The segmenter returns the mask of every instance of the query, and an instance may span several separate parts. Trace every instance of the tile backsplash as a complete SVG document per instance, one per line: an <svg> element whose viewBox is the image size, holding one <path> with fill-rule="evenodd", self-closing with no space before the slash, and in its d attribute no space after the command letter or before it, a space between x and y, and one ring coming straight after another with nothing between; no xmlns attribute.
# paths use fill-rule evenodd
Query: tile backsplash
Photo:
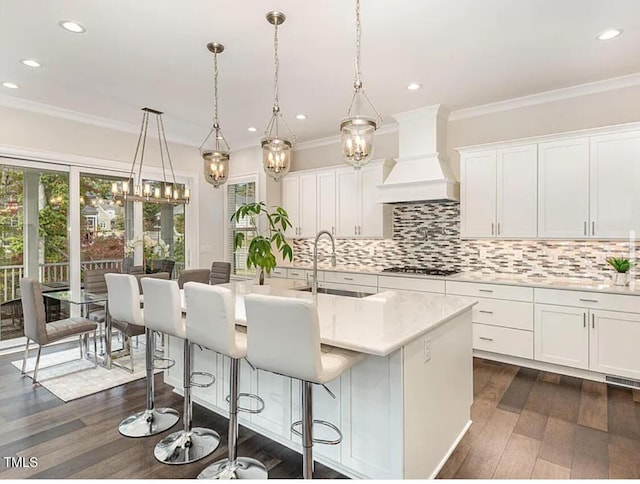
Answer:
<svg viewBox="0 0 640 484"><path fill-rule="evenodd" d="M604 281L610 279L611 271L604 260L611 256L630 256L640 244L631 244L627 241L568 240L460 240L460 205L456 202L424 202L426 203L398 205L393 209L393 239L340 239L335 242L339 265L354 268L366 267L379 270L393 265L438 266L454 267L463 272L522 274L528 276L578 277ZM313 239L294 239L295 262L312 263ZM330 241L324 237L319 244L319 253L328 256L330 252Z"/></svg>

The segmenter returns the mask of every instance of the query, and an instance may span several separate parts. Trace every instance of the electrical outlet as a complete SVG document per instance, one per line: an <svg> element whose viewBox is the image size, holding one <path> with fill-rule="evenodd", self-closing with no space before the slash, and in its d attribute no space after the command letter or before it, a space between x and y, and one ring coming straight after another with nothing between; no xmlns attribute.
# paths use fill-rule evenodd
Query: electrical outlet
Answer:
<svg viewBox="0 0 640 484"><path fill-rule="evenodd" d="M368 246L369 256L375 256L375 247L372 245Z"/></svg>
<svg viewBox="0 0 640 484"><path fill-rule="evenodd" d="M431 358L431 342L430 338L425 338L424 341L424 363L430 362Z"/></svg>
<svg viewBox="0 0 640 484"><path fill-rule="evenodd" d="M514 260L518 261L522 261L523 259L523 255L522 250L518 249L515 249L513 252L513 256Z"/></svg>

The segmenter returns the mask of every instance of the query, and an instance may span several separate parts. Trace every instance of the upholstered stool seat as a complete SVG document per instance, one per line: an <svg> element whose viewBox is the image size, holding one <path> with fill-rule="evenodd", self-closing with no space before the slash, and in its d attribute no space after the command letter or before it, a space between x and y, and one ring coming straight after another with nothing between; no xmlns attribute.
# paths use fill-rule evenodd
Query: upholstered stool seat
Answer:
<svg viewBox="0 0 640 484"><path fill-rule="evenodd" d="M320 330L316 305L312 300L251 294L245 297L248 343L248 360L258 368L301 380L302 384L302 400L303 420L292 425L292 431L302 437L303 455L303 478L312 478L313 468L313 442L338 445L342 439L338 428L332 423L312 419L312 384L324 385L335 379L362 359L362 354L346 350L320 346ZM337 432L337 438L332 440L313 439L313 423L327 426ZM302 431L296 430L301 426Z"/></svg>

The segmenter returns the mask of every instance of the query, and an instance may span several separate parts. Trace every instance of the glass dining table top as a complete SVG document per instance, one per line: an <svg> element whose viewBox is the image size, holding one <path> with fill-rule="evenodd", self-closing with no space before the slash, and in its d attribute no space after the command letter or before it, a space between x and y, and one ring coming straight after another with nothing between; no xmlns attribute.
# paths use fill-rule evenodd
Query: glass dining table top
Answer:
<svg viewBox="0 0 640 484"><path fill-rule="evenodd" d="M82 290L74 294L69 290L63 290L61 291L54 291L43 293L43 296L72 304L84 304L104 302L108 300L108 293L99 293L99 294L87 292L86 290Z"/></svg>

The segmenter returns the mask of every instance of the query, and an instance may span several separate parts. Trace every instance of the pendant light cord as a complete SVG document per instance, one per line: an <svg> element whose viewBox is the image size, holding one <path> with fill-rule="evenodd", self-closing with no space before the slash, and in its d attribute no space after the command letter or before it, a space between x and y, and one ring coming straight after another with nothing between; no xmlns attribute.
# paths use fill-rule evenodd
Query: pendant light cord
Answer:
<svg viewBox="0 0 640 484"><path fill-rule="evenodd" d="M274 86L274 110L279 110L279 93L278 89L279 73L279 65L278 46L279 48L278 39L278 26L276 23L274 30L274 63L275 67Z"/></svg>
<svg viewBox="0 0 640 484"><path fill-rule="evenodd" d="M362 86L360 67L361 53L361 30L360 7L360 0L356 0L356 49L355 68L356 72L354 86L356 90L359 90Z"/></svg>

